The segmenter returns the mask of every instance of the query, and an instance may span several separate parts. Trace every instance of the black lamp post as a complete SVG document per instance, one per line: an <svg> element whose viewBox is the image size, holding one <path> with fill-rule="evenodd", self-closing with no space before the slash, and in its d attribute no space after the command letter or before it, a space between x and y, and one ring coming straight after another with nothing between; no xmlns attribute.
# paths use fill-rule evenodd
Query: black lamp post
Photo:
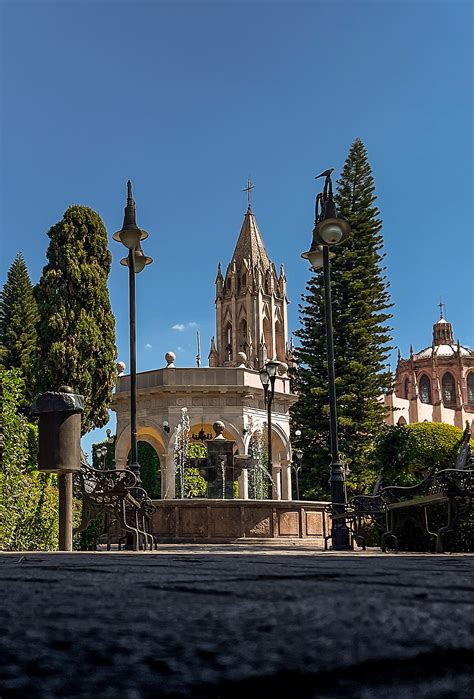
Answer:
<svg viewBox="0 0 474 699"><path fill-rule="evenodd" d="M297 501L301 500L300 499L299 490L299 473L301 469L302 465L303 451L297 448L294 453L294 459L292 463L292 466L295 473L296 497Z"/></svg>
<svg viewBox="0 0 474 699"><path fill-rule="evenodd" d="M264 389L264 402L267 409L268 458L268 469L269 473L273 479L272 468L273 470L272 453L272 422L271 411L274 394L275 381L280 362L272 360L269 360L259 372L262 385Z"/></svg>
<svg viewBox="0 0 474 699"><path fill-rule="evenodd" d="M333 517L331 533L332 545L333 550L347 550L351 548L349 531L346 521L343 517L339 519L337 515L344 515L346 506L345 481L345 470L339 456L336 394L335 385L334 352L331 297L330 274L330 258L334 255L328 250L332 246L341 243L350 233L350 225L345 219L338 217L333 197L331 175L332 169L324 173L326 177L323 192L317 195L315 210L315 223L312 244L310 250L302 254L302 257L308 259L313 269L323 268L325 303L325 317L327 350L330 421L331 461L330 467L331 507Z"/></svg>
<svg viewBox="0 0 474 699"><path fill-rule="evenodd" d="M148 232L139 228L136 223L136 209L132 194L132 187L130 179L127 183L127 204L124 210L124 219L122 229L113 234L113 239L122 243L128 250L128 256L119 262L129 268L129 313L130 335L130 407L131 429L131 460L130 467L140 482L140 469L137 456L137 432L136 409L137 396L136 385L136 321L135 298L135 275L143 270L145 266L152 263L152 258L145 256L141 247L141 241L148 237Z"/></svg>

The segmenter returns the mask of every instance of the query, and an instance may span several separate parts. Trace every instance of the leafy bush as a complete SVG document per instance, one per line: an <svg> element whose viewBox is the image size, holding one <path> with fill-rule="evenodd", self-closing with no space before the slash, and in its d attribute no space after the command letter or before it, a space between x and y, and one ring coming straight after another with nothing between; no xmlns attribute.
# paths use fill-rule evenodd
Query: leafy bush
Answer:
<svg viewBox="0 0 474 699"><path fill-rule="evenodd" d="M415 484L428 476L435 468L439 470L454 467L462 438L462 430L456 427L441 423L422 422L401 426L385 426L376 444L375 451L375 462L379 469L383 469L382 473L383 485L397 485L406 486Z"/></svg>
<svg viewBox="0 0 474 699"><path fill-rule="evenodd" d="M36 426L29 424L25 416L18 409L24 389L24 382L19 371L13 370L0 370L0 413L1 421L0 444L0 549L9 551L20 550L52 550L57 548L58 518L58 496L55 477L36 472L37 432Z"/></svg>

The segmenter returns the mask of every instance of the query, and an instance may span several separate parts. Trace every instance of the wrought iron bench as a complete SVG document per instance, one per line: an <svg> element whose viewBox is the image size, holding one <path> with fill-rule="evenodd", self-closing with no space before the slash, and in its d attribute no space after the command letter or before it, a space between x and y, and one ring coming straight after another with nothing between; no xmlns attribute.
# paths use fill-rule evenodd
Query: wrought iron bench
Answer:
<svg viewBox="0 0 474 699"><path fill-rule="evenodd" d="M345 514L337 515L338 519L345 517L351 530L352 540L361 545L365 550L365 542L364 528L373 523L382 533L382 551L386 550L386 541L391 538L394 542L394 549L398 550L398 538L396 534L408 521L421 529L436 540L436 552L444 552L444 536L454 529L461 516L471 508L474 495L474 471L472 467L470 444L471 433L467 423L463 436L460 450L454 468L434 471L420 483L410 487L394 486L385 487L372 496L362 495L355 496L350 500ZM430 531L427 508L440 503L447 503L447 523L434 532Z"/></svg>
<svg viewBox="0 0 474 699"><path fill-rule="evenodd" d="M146 549L156 548L156 541L151 531L151 522L152 516L156 509L153 505L145 490L137 485L137 479L133 472L128 469L120 470L97 470L89 465L83 452L81 458L81 470L77 475L79 483L79 496L82 501L82 512L80 525L74 530L76 534L85 530L91 521L100 515L104 515L104 532L107 536L107 547L110 551L110 532L114 527L119 529L123 534L123 539L128 535L132 536L134 550L138 551L142 545Z"/></svg>

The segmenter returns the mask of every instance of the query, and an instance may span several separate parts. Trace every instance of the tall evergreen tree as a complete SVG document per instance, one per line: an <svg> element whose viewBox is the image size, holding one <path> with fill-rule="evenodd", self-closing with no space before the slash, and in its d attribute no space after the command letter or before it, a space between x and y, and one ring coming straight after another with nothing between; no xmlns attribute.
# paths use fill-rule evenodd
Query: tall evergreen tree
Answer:
<svg viewBox="0 0 474 699"><path fill-rule="evenodd" d="M385 409L379 397L390 387L391 377L386 368L391 336L387 323L391 306L387 279L384 274L382 225L377 208L373 176L364 144L358 138L351 147L337 186L336 200L339 211L351 224L351 234L341 245L334 248L335 257L331 262L331 282L334 334L336 385L340 451L351 471L348 484L359 489L367 487L370 476L367 465L375 436L382 427ZM327 496L330 458L329 433L329 410L326 347L323 272L319 270L310 277L300 310L301 328L296 334L300 341L296 353L298 367L295 373L294 386L300 397L292 412L293 428L301 430L301 437L295 441L304 451L302 482L307 496Z"/></svg>
<svg viewBox="0 0 474 699"><path fill-rule="evenodd" d="M25 407L30 404L35 392L35 365L38 349L38 310L31 282L22 253L18 253L9 270L5 284L0 294L0 365L6 369L19 369L23 378L21 407Z"/></svg>
<svg viewBox="0 0 474 699"><path fill-rule="evenodd" d="M108 248L107 235L103 222L97 213L84 206L72 205L65 213L62 219L48 231L50 242L47 253L48 262L36 290L39 310L40 369L39 376L42 390L56 390L62 385L66 384L85 397L85 408L83 416L83 433L107 423L115 375L115 323L110 304L107 281L111 265L111 254Z"/></svg>

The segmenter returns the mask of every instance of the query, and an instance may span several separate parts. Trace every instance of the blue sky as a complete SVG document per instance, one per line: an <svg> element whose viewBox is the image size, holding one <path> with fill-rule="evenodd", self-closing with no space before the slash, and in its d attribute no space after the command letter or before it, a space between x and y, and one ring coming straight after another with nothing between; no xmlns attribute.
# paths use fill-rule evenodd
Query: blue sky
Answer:
<svg viewBox="0 0 474 699"><path fill-rule="evenodd" d="M394 340L405 356L411 341L417 349L430 343L440 295L461 342L473 346L472 139L472 3L468 1L287 2L77 2L5 1L1 4L2 84L2 147L0 284L18 250L24 253L33 282L38 280L45 262L47 232L72 202L87 205L100 212L110 235L121 226L128 177L133 181L139 224L151 233L143 248L155 263L137 278L139 371L164 366L163 353L173 349L181 366L194 364L196 328L200 330L204 356L214 329L214 282L217 263L230 260L246 206L244 188L249 172L254 182L254 212L272 260L284 263L288 280L291 330L298 326L297 305L310 273L299 254L310 246L315 188L314 175L331 165L339 173L353 139L363 139L373 168L384 230L388 271L394 304ZM114 259L110 282L111 301L116 318L119 355L128 365L128 292L121 245L110 241Z"/></svg>

